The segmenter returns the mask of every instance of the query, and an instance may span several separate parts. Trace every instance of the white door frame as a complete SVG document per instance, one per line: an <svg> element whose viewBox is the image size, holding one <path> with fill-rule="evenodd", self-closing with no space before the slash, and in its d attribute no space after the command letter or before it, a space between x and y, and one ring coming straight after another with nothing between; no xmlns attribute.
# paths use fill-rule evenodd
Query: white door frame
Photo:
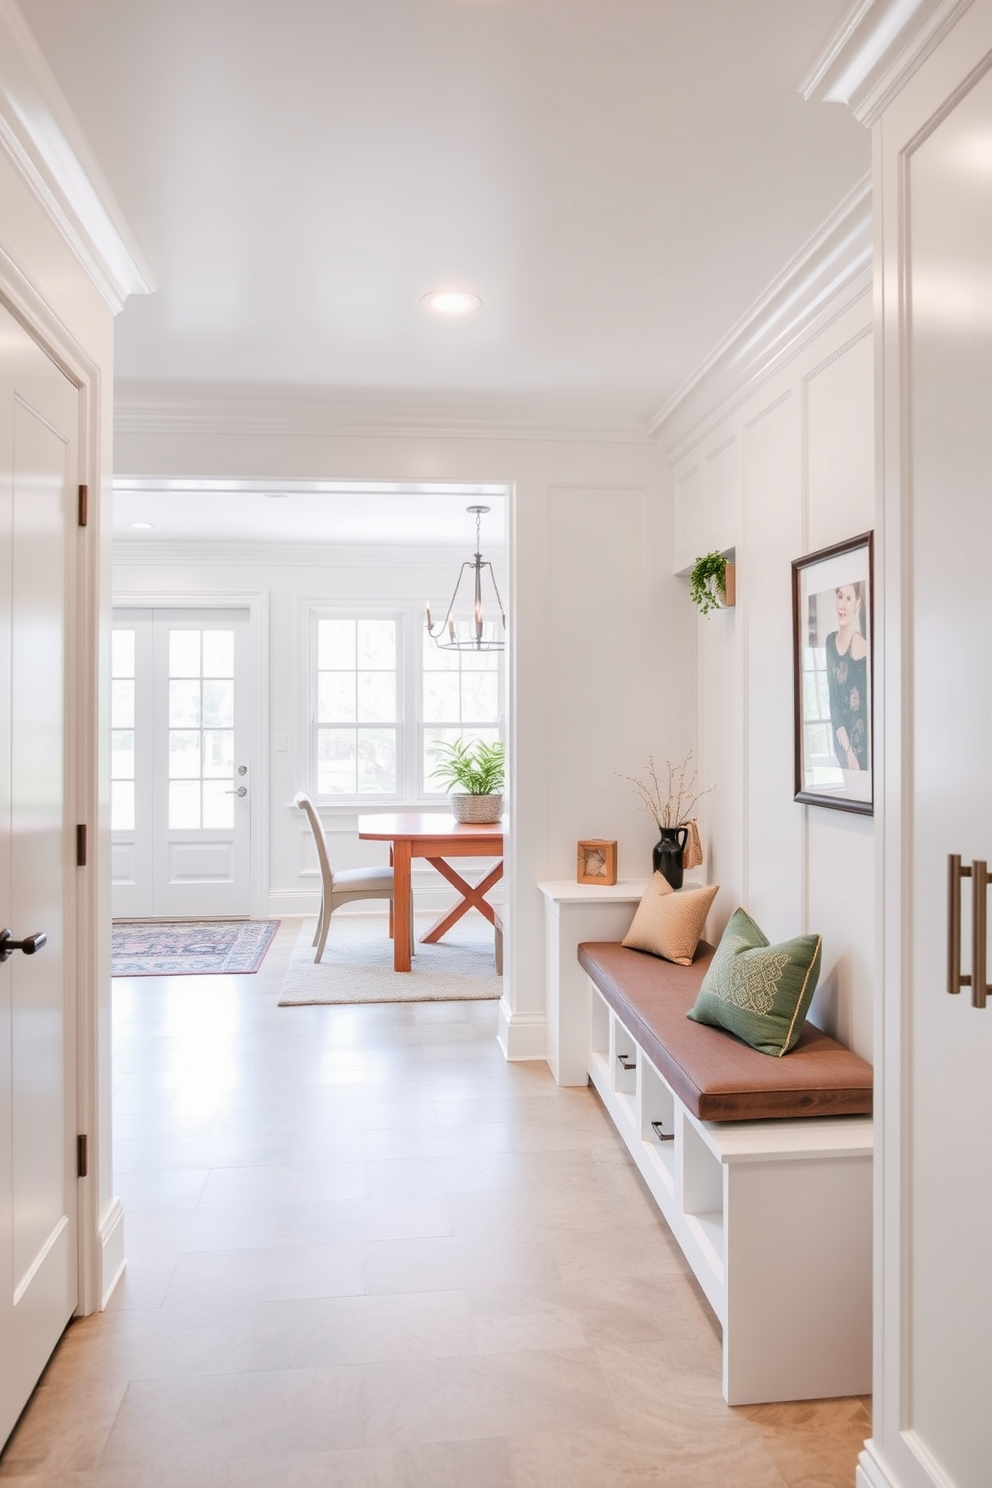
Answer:
<svg viewBox="0 0 992 1488"><path fill-rule="evenodd" d="M215 591L200 593L189 591L114 591L112 608L143 609L244 609L249 613L250 670L252 693L252 715L249 731L251 749L252 809L250 820L250 914L254 917L265 917L268 909L268 888L267 877L270 802L269 796L268 722L269 702L268 677L268 591Z"/></svg>

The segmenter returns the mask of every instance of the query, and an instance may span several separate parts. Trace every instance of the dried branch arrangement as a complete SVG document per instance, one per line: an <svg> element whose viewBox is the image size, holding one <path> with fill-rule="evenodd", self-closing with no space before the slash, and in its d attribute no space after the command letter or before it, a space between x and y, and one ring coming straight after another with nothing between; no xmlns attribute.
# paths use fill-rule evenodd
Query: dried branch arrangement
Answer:
<svg viewBox="0 0 992 1488"><path fill-rule="evenodd" d="M697 772L692 766L692 750L681 762L666 762L667 780L665 787L661 784L653 758L649 756L646 782L634 777L622 775L634 788L647 812L655 821L659 829L680 827L689 820L694 806L713 787L697 790Z"/></svg>

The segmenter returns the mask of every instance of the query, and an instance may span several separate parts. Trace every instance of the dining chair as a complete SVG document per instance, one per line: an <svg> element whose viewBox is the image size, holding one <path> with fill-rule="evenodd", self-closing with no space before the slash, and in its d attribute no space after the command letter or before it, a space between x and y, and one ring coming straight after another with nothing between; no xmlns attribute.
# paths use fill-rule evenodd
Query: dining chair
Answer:
<svg viewBox="0 0 992 1488"><path fill-rule="evenodd" d="M293 802L306 816L314 838L320 870L322 888L320 912L313 943L316 947L314 962L320 962L326 943L331 916L336 909L347 902L371 899L388 899L390 903L389 932L392 936L396 930L393 913L394 871L392 867L377 867L346 869L335 872L331 867L324 832L312 800L303 792L297 792ZM411 926L406 926L406 933L412 937Z"/></svg>

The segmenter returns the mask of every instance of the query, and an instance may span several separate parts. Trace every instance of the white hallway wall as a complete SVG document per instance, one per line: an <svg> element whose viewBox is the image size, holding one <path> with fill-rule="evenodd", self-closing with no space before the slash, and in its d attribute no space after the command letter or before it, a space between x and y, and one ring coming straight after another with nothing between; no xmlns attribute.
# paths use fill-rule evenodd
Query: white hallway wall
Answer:
<svg viewBox="0 0 992 1488"><path fill-rule="evenodd" d="M450 434L349 434L333 428L260 432L250 419L218 418L216 432L203 433L203 416L189 418L186 433L173 414L157 425L154 411L128 420L125 407L116 438L116 471L130 477L508 482L514 490L510 528L510 793L514 811L507 847L507 898L512 906L501 1036L511 1057L544 1057L545 1045L541 879L574 875L576 840L594 835L618 839L621 876L641 876L649 865L654 829L617 773L638 773L648 754L673 759L693 745L695 728L693 621L683 582L673 576L669 485L662 451L646 439L465 436ZM118 591L142 582L159 590L201 592L205 577L227 589L264 588L272 594L272 617L283 613L293 587L314 594L319 574L299 567L287 576L277 568L208 570L193 564L116 572ZM279 757L272 754L270 888L275 895L299 890L299 823L287 809L293 790ZM273 655L270 731L294 733L294 722L275 722L285 698ZM419 602L430 592L420 572L408 587Z"/></svg>
<svg viewBox="0 0 992 1488"><path fill-rule="evenodd" d="M721 884L709 930L719 935L737 904L743 904L773 941L816 930L824 939L823 968L811 1019L870 1060L872 1053L872 967L875 948L875 834L873 818L794 803L791 560L874 528L873 362L870 295L860 297L751 394L734 398L671 451L674 492L674 567L680 570L709 549L736 547L737 607L697 620L700 778L715 787L702 808L709 879Z"/></svg>

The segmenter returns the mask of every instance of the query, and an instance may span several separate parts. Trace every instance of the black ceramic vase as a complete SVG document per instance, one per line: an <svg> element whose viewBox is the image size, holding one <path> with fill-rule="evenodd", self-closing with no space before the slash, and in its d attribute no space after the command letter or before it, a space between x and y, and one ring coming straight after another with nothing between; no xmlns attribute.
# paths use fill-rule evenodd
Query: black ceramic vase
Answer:
<svg viewBox="0 0 992 1488"><path fill-rule="evenodd" d="M653 870L662 874L674 890L678 890L683 884L683 853L688 836L688 828L683 826L675 828L660 828L660 839L653 850Z"/></svg>

